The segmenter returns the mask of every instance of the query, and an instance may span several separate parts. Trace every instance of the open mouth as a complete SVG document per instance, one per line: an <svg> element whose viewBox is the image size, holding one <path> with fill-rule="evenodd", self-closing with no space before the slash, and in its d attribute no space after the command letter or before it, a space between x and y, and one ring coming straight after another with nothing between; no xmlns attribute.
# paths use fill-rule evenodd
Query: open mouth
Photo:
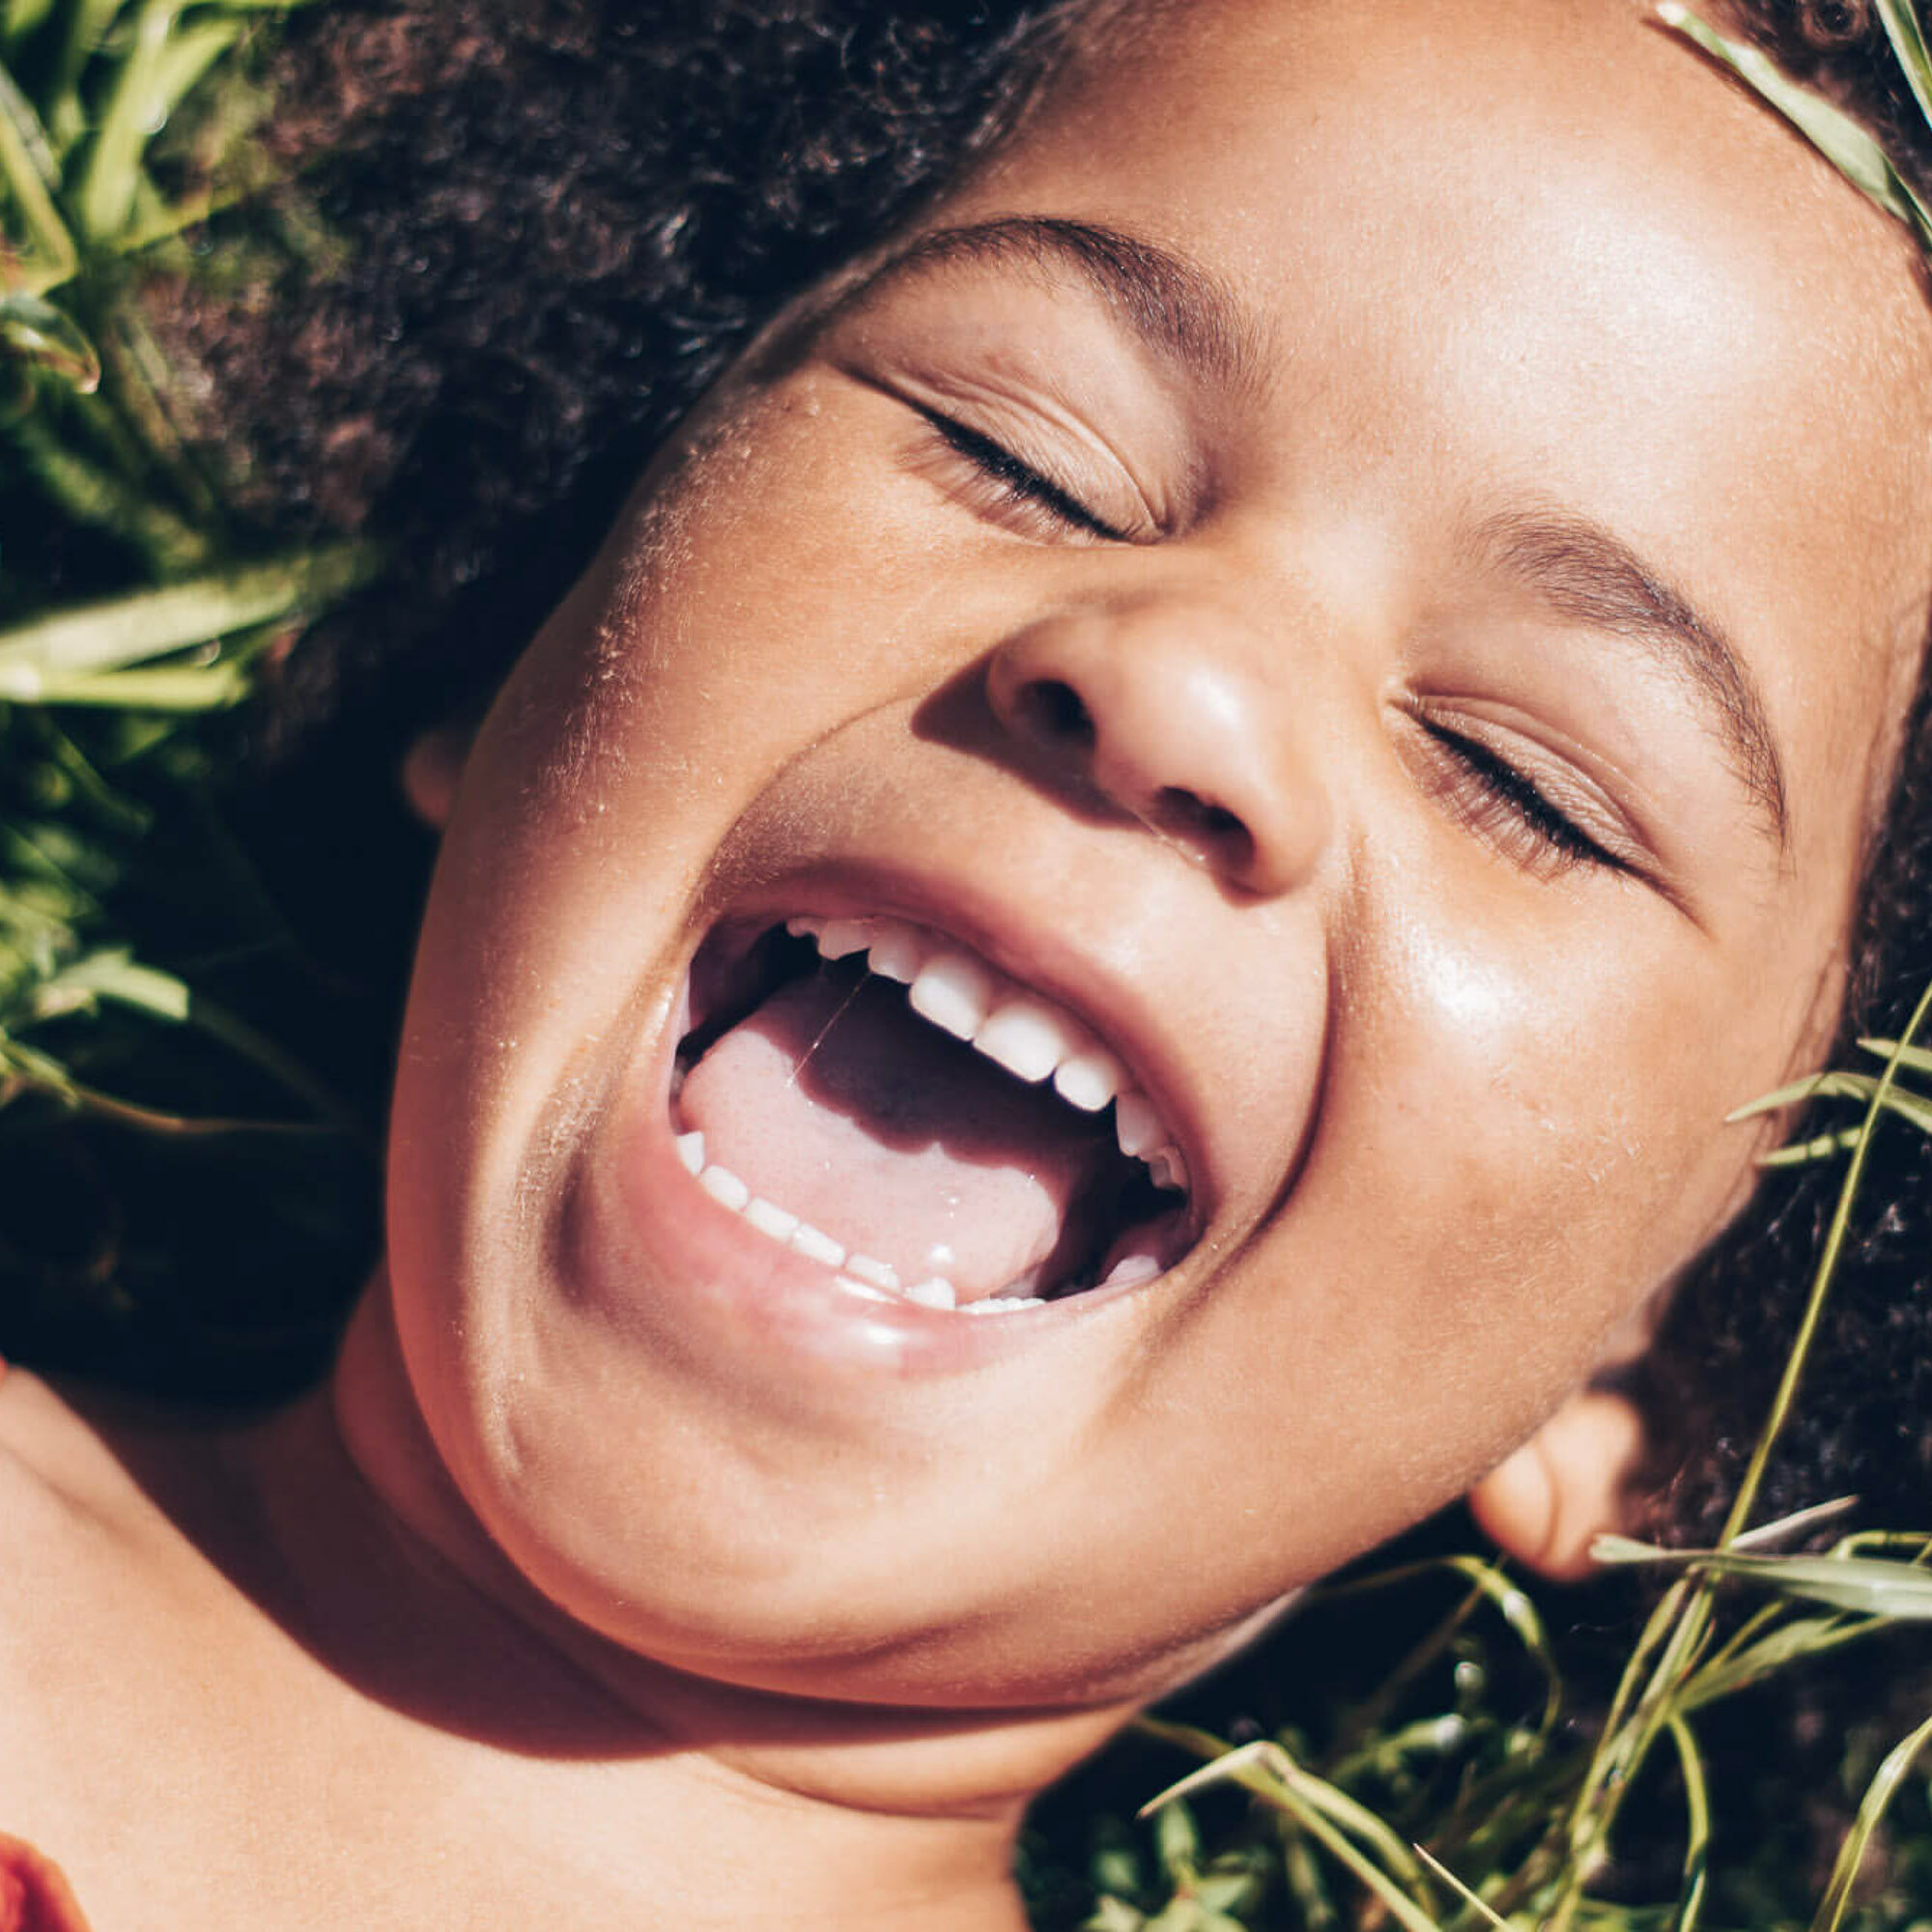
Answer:
<svg viewBox="0 0 1932 1932"><path fill-rule="evenodd" d="M1149 1282L1178 1262L1195 1238L1186 1166L1175 1138L1122 1059L1082 1018L1001 973L959 941L900 919L796 917L776 924L725 923L706 939L692 967L690 1026L677 1051L669 1109L680 1158L704 1191L763 1236L827 1268L844 1288L866 1296L978 1315L1019 1313L1096 1288Z"/></svg>

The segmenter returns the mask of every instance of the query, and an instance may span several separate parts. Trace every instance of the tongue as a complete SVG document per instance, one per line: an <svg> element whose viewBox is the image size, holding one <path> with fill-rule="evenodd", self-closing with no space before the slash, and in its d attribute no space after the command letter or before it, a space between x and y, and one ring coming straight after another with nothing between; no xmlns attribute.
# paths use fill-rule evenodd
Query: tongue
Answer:
<svg viewBox="0 0 1932 1932"><path fill-rule="evenodd" d="M703 1130L707 1159L731 1170L753 1190L855 1251L892 1264L906 1287L937 1274L952 1283L962 1302L1007 1291L1030 1293L1029 1277L1063 1242L1069 1206L1114 1155L1113 1136L1100 1118L1078 1113L1039 1088L1028 1087L910 1011L902 988L882 979L822 969L788 984L716 1041L684 1080L678 1107L684 1128Z"/></svg>

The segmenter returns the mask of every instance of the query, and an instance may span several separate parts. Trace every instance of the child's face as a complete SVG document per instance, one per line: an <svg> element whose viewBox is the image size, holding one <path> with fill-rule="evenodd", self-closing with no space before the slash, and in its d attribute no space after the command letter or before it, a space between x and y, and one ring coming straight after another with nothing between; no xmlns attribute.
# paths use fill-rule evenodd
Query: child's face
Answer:
<svg viewBox="0 0 1932 1932"><path fill-rule="evenodd" d="M1458 1493L1591 1373L1608 1331L1685 1264L1748 1188L1753 1134L1721 1120L1814 1050L1834 1008L1857 856L1921 622L1932 339L1903 241L1760 107L1618 0L1429 0L1345 10L1279 0L1198 0L1082 62L1001 157L921 224L927 237L724 386L510 681L466 773L424 936L396 1103L391 1264L405 1352L430 1430L482 1522L542 1590L619 1641L697 1672L817 1694L988 1706L1139 1694L1179 1670L1212 1634ZM1190 1177L1186 1207L1104 1192L1119 1166L1044 1089L1002 1099L879 995L719 972L746 939L793 916L907 919L1079 1016L1143 1083ZM713 1199L679 1164L677 1128L702 1126L710 1159L854 1249L991 1293L1061 1242L1039 1286L1150 1247L1167 1271L991 1316L863 1298ZM680 1035L772 991L672 1098Z"/></svg>

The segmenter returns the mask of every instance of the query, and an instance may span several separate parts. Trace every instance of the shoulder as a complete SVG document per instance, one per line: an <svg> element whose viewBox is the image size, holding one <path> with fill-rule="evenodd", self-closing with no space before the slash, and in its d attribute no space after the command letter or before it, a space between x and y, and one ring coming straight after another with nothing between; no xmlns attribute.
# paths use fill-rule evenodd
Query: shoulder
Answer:
<svg viewBox="0 0 1932 1932"><path fill-rule="evenodd" d="M10 1368L0 1378L0 1521L6 1525L6 1564L0 1568L0 1741L9 1737L19 1720L24 1690L36 1681L35 1667L58 1624L52 1605L71 1602L71 1591L100 1560L99 1545L114 1541L114 1484L107 1469L113 1459L76 1411L47 1384L29 1373Z"/></svg>
<svg viewBox="0 0 1932 1932"><path fill-rule="evenodd" d="M59 1739L70 1652L57 1606L87 1593L88 1544L102 1533L86 1498L99 1477L89 1469L85 1426L53 1390L31 1374L11 1368L0 1373L0 1523L5 1523L5 1564L0 1566L0 1932L38 1932L43 1925L62 1932L80 1923L60 1871L15 1833L46 1841L46 1830L60 1819L47 1804L49 1788L65 1782Z"/></svg>
<svg viewBox="0 0 1932 1932"><path fill-rule="evenodd" d="M266 1668L261 1617L191 1533L216 1503L228 1430L205 1418L161 1416L117 1399L11 1371L0 1383L0 1932L76 1932L85 1922L46 1911L10 1925L3 1887L51 1883L28 1861L28 1849L56 1862L79 1898L107 1924L218 1923L202 1913L156 1909L159 1897L203 1899L214 1870L228 1870L264 1827L245 1800L268 1729L262 1716L289 1681ZM293 1645L272 1646L277 1663Z"/></svg>
<svg viewBox="0 0 1932 1932"><path fill-rule="evenodd" d="M44 1540L49 1551L63 1541L112 1536L117 1529L131 1530L138 1516L139 1487L97 1428L48 1383L26 1370L0 1369L0 1519L7 1523L10 1562L0 1584L0 1621L11 1599L33 1586L29 1564Z"/></svg>
<svg viewBox="0 0 1932 1932"><path fill-rule="evenodd" d="M87 1769L78 1753L94 1727L87 1721L94 1688L114 1657L128 1646L126 1608L142 1594L142 1581L164 1569L156 1511L122 1459L78 1408L37 1376L12 1368L0 1379L0 1524L4 1524L5 1562L0 1562L0 1830L44 1844L48 1805Z"/></svg>

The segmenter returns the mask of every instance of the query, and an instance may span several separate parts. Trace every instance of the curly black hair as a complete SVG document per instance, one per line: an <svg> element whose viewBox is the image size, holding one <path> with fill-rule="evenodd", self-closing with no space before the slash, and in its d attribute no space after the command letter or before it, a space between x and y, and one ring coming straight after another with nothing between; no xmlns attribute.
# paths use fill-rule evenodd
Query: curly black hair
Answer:
<svg viewBox="0 0 1932 1932"><path fill-rule="evenodd" d="M646 457L781 301L894 228L1010 123L1084 0L733 0L608 9L588 0L340 0L298 24L281 55L274 143L297 192L318 210L337 244L262 301L178 290L163 321L173 352L221 402L207 440L265 532L377 530L406 566L293 657L265 724L290 796L341 795L342 757L388 759L418 725L486 693L586 561ZM1904 1126L1883 1136L1869 1196L1805 1393L1764 1496L1767 1511L1856 1492L1876 1520L1921 1520L1932 1460L1932 1144ZM1637 1381L1671 1456L1664 1515L1675 1535L1710 1534L1764 1415L1836 1187L1835 1171L1775 1179L1690 1276ZM1896 1027L1932 970L1932 696L1922 687L1906 724L1892 800L1872 850L1837 1053ZM1932 144L1868 7L1846 0L1737 0L1729 20L1877 128L1912 173L1932 177ZM285 821L337 823L336 812L290 810Z"/></svg>
<svg viewBox="0 0 1932 1932"><path fill-rule="evenodd" d="M1830 1498L1856 1497L1861 1520L1891 1525L1922 1523L1932 1490L1932 1143L1916 1129L1889 1124L1874 1144L1850 1238L1800 1394L1761 1490L1757 1517L1767 1520ZM1837 1200L1842 1172L1834 1161L1763 1181L1749 1207L1688 1275L1634 1384L1655 1434L1653 1516L1662 1534L1689 1543L1712 1541L1722 1522L1770 1407ZM1867 844L1865 876L1851 933L1851 976L1829 1061L1879 1070L1860 1040L1897 1037L1932 978L1932 654L1921 641L1918 677L1899 737L1889 800ZM1893 161L1922 194L1932 176L1932 137L1868 0L1740 0L1731 16L1791 74L1838 101L1880 136ZM1801 1124L1806 1133L1857 1123L1843 1106Z"/></svg>

